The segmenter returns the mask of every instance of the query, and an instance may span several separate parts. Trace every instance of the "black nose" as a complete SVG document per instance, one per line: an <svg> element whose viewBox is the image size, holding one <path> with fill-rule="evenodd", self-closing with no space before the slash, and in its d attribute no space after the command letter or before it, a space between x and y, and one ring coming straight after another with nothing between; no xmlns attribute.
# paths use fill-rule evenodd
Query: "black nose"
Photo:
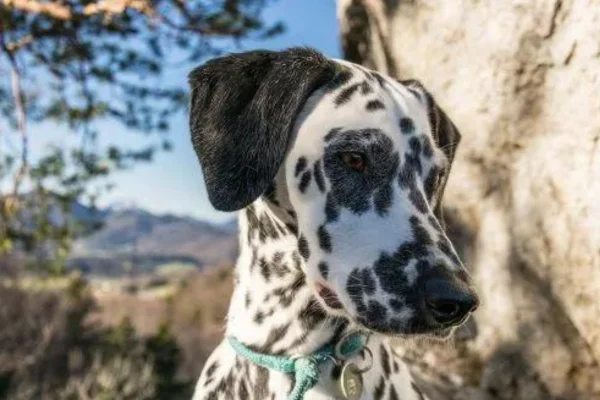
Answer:
<svg viewBox="0 0 600 400"><path fill-rule="evenodd" d="M427 311L436 323L444 325L449 325L460 322L467 314L475 310L479 303L478 298L474 291L465 284L455 279L441 278L432 278L424 282L424 301Z"/></svg>

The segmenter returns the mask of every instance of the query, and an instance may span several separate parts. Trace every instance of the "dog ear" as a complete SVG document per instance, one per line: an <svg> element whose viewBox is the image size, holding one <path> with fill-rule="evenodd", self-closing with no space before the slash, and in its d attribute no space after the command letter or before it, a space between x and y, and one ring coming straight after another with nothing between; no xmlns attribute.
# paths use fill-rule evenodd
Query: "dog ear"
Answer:
<svg viewBox="0 0 600 400"><path fill-rule="evenodd" d="M307 99L315 90L329 81L335 73L335 65L316 51L304 48L294 48L279 52L262 50L233 54L211 60L191 72L189 76L191 91L189 121L193 145L202 168L210 201L215 208L222 211L234 211L243 208L258 198L273 180L285 157L296 118Z"/></svg>
<svg viewBox="0 0 600 400"><path fill-rule="evenodd" d="M438 182L433 189L432 198L434 201L434 213L440 218L440 222L443 222L442 204L442 199L445 187L456 150L460 142L461 135L455 125L447 115L436 102L430 92L424 87L422 83L416 80L405 80L400 82L416 94L419 99L423 102L427 110L428 117L432 132L433 137L436 145L446 156L448 163L444 171L438 171Z"/></svg>

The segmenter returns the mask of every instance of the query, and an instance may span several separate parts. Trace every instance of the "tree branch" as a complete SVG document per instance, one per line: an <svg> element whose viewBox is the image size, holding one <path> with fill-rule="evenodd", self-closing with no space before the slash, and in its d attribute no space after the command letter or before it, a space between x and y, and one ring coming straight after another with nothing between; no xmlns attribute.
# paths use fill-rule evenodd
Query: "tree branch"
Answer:
<svg viewBox="0 0 600 400"><path fill-rule="evenodd" d="M28 136L26 126L26 117L25 110L21 88L21 82L20 75L17 68L16 63L13 62L11 68L12 89L14 98L18 130L21 136L21 164L14 179L13 194L17 196L19 188L29 169L28 158Z"/></svg>
<svg viewBox="0 0 600 400"><path fill-rule="evenodd" d="M54 1L49 3L32 0L3 0L3 4L8 7L20 10L25 12L37 14L44 14L56 19L63 20L70 20L72 17L72 13L70 8L64 5Z"/></svg>
<svg viewBox="0 0 600 400"><path fill-rule="evenodd" d="M150 1L144 0L102 0L86 5L81 13L68 6L55 1L47 2L43 2L36 0L2 0L2 3L7 7L16 9L24 12L38 14L43 14L58 20L67 21L72 19L77 16L91 16L97 14L118 14L122 13L127 9L133 9L147 15L153 15L154 11Z"/></svg>

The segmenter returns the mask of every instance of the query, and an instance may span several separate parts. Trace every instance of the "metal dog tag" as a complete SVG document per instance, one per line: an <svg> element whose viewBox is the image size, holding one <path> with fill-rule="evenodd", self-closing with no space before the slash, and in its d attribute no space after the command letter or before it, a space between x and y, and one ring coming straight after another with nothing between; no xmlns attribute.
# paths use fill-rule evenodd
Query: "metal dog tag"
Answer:
<svg viewBox="0 0 600 400"><path fill-rule="evenodd" d="M361 374L358 368L355 363L349 362L345 362L342 368L340 379L340 389L344 399L351 400L359 400L362 394L363 388L363 383Z"/></svg>

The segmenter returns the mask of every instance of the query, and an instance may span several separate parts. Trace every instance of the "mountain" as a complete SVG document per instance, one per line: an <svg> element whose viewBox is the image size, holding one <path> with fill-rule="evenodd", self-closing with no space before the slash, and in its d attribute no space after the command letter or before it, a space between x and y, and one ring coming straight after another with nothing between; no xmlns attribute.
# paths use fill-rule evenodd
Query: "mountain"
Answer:
<svg viewBox="0 0 600 400"><path fill-rule="evenodd" d="M116 276L128 273L141 273L150 272L167 265L182 264L199 268L234 262L238 251L236 220L220 225L214 224L188 217L169 215L156 215L138 208L100 210L93 212L83 206L79 205L72 208L75 219L96 222L100 220L103 227L93 233L79 238L75 241L71 257L68 263L69 268L82 270L86 274L106 276Z"/></svg>

